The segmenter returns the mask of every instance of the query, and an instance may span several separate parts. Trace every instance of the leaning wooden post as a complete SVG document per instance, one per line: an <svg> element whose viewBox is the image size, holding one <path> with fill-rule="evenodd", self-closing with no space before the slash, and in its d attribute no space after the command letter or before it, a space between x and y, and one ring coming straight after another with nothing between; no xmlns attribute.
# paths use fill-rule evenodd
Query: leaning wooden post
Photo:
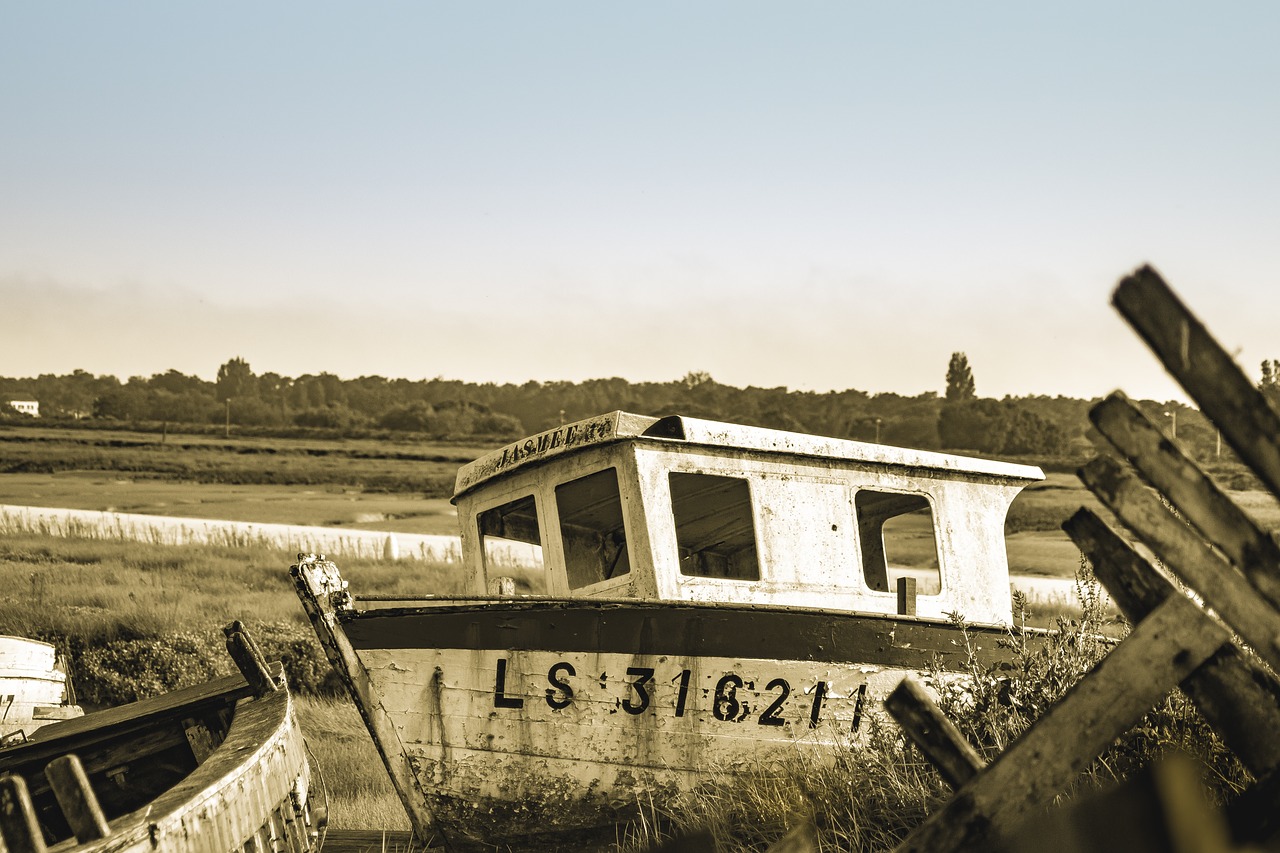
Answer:
<svg viewBox="0 0 1280 853"><path fill-rule="evenodd" d="M1173 516L1157 495L1147 488L1119 462L1107 457L1097 457L1080 470L1079 477L1099 499L1126 527L1137 533L1167 567L1192 589L1274 669L1280 669L1280 650L1273 642L1280 634L1280 615L1235 567L1185 523Z"/></svg>
<svg viewBox="0 0 1280 853"><path fill-rule="evenodd" d="M64 815L77 841L82 843L105 838L111 833L109 825L78 756L71 754L53 759L45 768L44 773Z"/></svg>
<svg viewBox="0 0 1280 853"><path fill-rule="evenodd" d="M253 690L256 696L260 697L280 689L271 675L259 649L242 627L238 621L224 628L227 649L242 674Z"/></svg>
<svg viewBox="0 0 1280 853"><path fill-rule="evenodd" d="M985 765L985 761L932 700L923 686L914 677L906 676L884 701L884 706L952 788L959 788L979 773Z"/></svg>
<svg viewBox="0 0 1280 853"><path fill-rule="evenodd" d="M25 780L17 775L0 776L0 837L9 853L45 853L46 846Z"/></svg>
<svg viewBox="0 0 1280 853"><path fill-rule="evenodd" d="M1270 673L1239 650L1228 631L1203 610L1185 630L1214 633L1222 638L1222 647L1203 665L1180 684L1207 721L1256 778L1280 770L1280 739L1274 735L1280 731L1280 687ZM1121 538L1119 534L1092 512L1083 508L1061 526L1092 562L1095 574L1130 620L1137 623L1170 596L1183 594ZM1180 523L1170 515L1170 523Z"/></svg>
<svg viewBox="0 0 1280 853"><path fill-rule="evenodd" d="M1222 435L1274 494L1280 495L1280 414L1244 374L1229 355L1151 267L1145 266L1121 281L1113 296L1113 304L1149 346L1167 369L1220 429Z"/></svg>

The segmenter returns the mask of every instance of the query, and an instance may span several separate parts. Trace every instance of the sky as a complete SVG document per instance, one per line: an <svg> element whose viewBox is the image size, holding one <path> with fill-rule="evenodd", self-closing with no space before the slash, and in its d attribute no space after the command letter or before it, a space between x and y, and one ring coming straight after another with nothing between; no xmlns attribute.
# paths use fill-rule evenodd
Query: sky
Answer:
<svg viewBox="0 0 1280 853"><path fill-rule="evenodd" d="M233 355L262 372L526 382L610 377L665 382L699 370L728 385L915 394L943 390L950 353L966 352L981 396L1041 394L1094 397L1119 387L1137 398L1185 399L1108 303L1117 280L1145 262L1156 268L1250 373L1280 353L1280 53L1280 7L1272 3L643 3L26 2L0 0L0 376L87 371L127 377L176 370L209 378Z"/></svg>

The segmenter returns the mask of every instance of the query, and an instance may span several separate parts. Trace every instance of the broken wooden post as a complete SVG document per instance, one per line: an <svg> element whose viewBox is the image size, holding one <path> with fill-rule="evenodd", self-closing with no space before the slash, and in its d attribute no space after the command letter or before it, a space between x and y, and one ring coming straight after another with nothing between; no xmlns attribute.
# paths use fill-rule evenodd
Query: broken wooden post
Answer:
<svg viewBox="0 0 1280 853"><path fill-rule="evenodd" d="M238 620L224 629L227 649L241 673L254 691L255 696L261 697L279 689L266 664L261 652Z"/></svg>
<svg viewBox="0 0 1280 853"><path fill-rule="evenodd" d="M1280 448L1276 440L1280 435L1280 415L1200 322L1186 307L1152 268L1146 265L1121 281L1113 296L1113 304L1150 347L1167 369L1215 424L1240 457L1276 495L1280 497Z"/></svg>
<svg viewBox="0 0 1280 853"><path fill-rule="evenodd" d="M1274 668L1280 669L1280 650L1273 641L1280 636L1280 615L1264 601L1245 577L1180 519L1174 516L1155 493L1148 489L1114 459L1099 456L1082 468L1078 475L1101 502L1128 528L1138 533L1159 559L1190 587L1265 660Z"/></svg>
<svg viewBox="0 0 1280 853"><path fill-rule="evenodd" d="M913 616L917 615L917 581L915 577L904 576L898 578L896 582L897 602L897 612L900 615Z"/></svg>
<svg viewBox="0 0 1280 853"><path fill-rule="evenodd" d="M105 838L110 834L110 828L80 760L75 754L69 754L54 759L45 767L44 772L61 810L77 841L82 843Z"/></svg>
<svg viewBox="0 0 1280 853"><path fill-rule="evenodd" d="M0 776L0 839L9 853L45 853L46 846L25 779L17 775Z"/></svg>
<svg viewBox="0 0 1280 853"><path fill-rule="evenodd" d="M1239 650L1230 633L1208 614L1202 611L1184 629L1220 636L1223 646L1180 685L1207 721L1256 778L1280 770L1280 739L1274 735L1280 731L1280 687L1270 673ZM1130 620L1137 623L1170 596L1183 594L1094 513L1082 508L1062 527L1092 563L1095 574Z"/></svg>
<svg viewBox="0 0 1280 853"><path fill-rule="evenodd" d="M1196 529L1248 577L1254 587L1274 606L1280 606L1280 546L1266 534L1173 442L1165 438L1156 425L1122 395L1114 394L1090 410L1090 418L1102 436L1129 461L1139 475L1158 490Z"/></svg>
<svg viewBox="0 0 1280 853"><path fill-rule="evenodd" d="M908 676L883 700L885 708L952 788L959 788L980 772L986 763L979 754L932 700L925 688L914 677Z"/></svg>

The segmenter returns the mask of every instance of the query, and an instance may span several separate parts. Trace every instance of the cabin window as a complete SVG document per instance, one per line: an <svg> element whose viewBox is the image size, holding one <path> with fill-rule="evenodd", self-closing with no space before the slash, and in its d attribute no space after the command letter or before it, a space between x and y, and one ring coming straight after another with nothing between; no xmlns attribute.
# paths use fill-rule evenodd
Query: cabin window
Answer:
<svg viewBox="0 0 1280 853"><path fill-rule="evenodd" d="M760 574L749 485L745 479L713 475L672 472L669 476L681 574L685 575L742 580L759 580Z"/></svg>
<svg viewBox="0 0 1280 853"><path fill-rule="evenodd" d="M514 579L518 588L527 592L545 592L546 586L542 544L534 496L530 495L481 512L478 518L486 575L492 583L495 578L509 577Z"/></svg>
<svg viewBox="0 0 1280 853"><path fill-rule="evenodd" d="M924 495L859 490L854 498L865 581L870 589L885 592L895 591L898 577L916 577L918 595L935 595L940 592L941 582L932 508Z"/></svg>
<svg viewBox="0 0 1280 853"><path fill-rule="evenodd" d="M628 574L631 570L616 468L607 469L557 486L555 491L568 585L572 590Z"/></svg>

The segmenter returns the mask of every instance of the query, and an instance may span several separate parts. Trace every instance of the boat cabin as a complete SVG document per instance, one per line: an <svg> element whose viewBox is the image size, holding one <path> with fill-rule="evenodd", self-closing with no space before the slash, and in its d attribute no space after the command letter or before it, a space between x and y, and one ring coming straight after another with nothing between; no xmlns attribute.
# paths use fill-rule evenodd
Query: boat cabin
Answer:
<svg viewBox="0 0 1280 853"><path fill-rule="evenodd" d="M516 579L532 592L554 596L683 601L715 601L944 618L956 613L972 623L1009 624L1012 614L1003 527L1008 507L1020 489L1044 477L1038 467L675 416L659 418L614 412L525 438L484 456L459 470L454 497L474 594L510 593Z"/></svg>

